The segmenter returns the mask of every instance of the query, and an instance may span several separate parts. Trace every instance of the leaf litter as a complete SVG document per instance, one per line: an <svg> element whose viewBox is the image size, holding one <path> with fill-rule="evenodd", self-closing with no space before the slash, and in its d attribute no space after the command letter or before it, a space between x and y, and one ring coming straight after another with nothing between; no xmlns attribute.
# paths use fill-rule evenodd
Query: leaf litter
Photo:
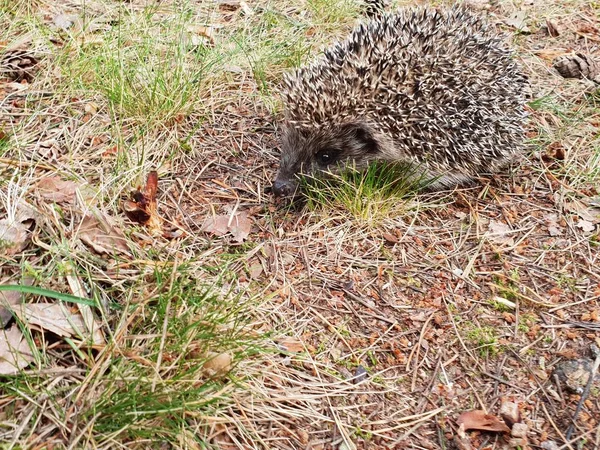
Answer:
<svg viewBox="0 0 600 450"><path fill-rule="evenodd" d="M61 303L31 303L29 304L22 304L15 307L14 311L21 321L28 326L36 326L62 337L71 337L87 341L93 344L103 344L104 340L99 326L95 327L90 334L88 327L80 314L71 310L65 305Z"/></svg>
<svg viewBox="0 0 600 450"><path fill-rule="evenodd" d="M227 234L231 234L236 242L241 243L246 240L251 230L252 223L246 211L240 211L229 215L222 215L210 216L205 219L200 231L202 231L213 234L217 236L223 236Z"/></svg>
<svg viewBox="0 0 600 450"><path fill-rule="evenodd" d="M270 331L288 327L306 343L307 360L274 357L265 361L244 361L247 372L260 374L247 380L254 391L237 395L234 406L215 413L213 432L227 435L229 448L253 448L255 436L275 448L334 448L376 448L445 447L456 430L445 418L471 407L475 398L490 410L502 394L515 395L529 424L534 446L548 449L570 422L574 401L546 384L560 350L566 347L577 356L580 344L597 337L571 325L584 316L592 319L600 291L594 242L575 224L590 218L565 214L547 222L543 216L564 206L563 194L571 195L568 176L552 179L538 163L526 160L512 178L502 177L501 184L466 190L469 218L487 220L482 229L453 219L468 210L452 201L436 199L445 207L422 211L406 221L391 221L395 237L382 246L382 235L368 235L345 218L329 217L323 221L306 214L283 214L274 208L251 219L257 234L243 238L254 245L253 255L266 254L263 271L253 271L253 284L241 279L247 274L249 254L235 255L231 285L244 299L255 295L269 300L264 308L252 312L269 324ZM234 106L223 114L218 106L190 143L200 151L191 158L181 155L177 183L160 183L166 194L161 213L182 215L191 229L206 221L206 205L199 198L217 203L222 192L193 191L195 180L203 184L206 159L219 154L217 176L256 180L256 191L239 202L246 208L270 201L260 192L275 168L275 154L270 151L265 164L265 148L276 148L276 137L230 132L234 130L255 130L273 118L254 102L257 87L240 62L231 78L241 78L243 82L217 88L220 103L227 88L251 94L239 100L251 112L247 117ZM520 54L536 85L536 94L553 91L570 100L569 108L585 107L580 85L562 83L552 71L550 55L583 49L585 43L566 30L549 42L543 27L550 6L528 2L517 7L528 11L524 21L533 33L519 36ZM212 241L208 250L205 239L190 233L190 241L174 250L191 259L202 256L202 265L219 266L228 252L226 239ZM482 343L468 341L464 327L491 326L498 332L500 355L483 357L475 353ZM544 130L528 130L537 138L560 133L561 117L543 106L532 114ZM93 269L94 275L116 287L139 274L128 267L119 273ZM506 2L487 2L486 11L500 22L514 12L515 6ZM597 406L589 401L589 416L577 423L583 440L597 427ZM487 435L476 430L468 435L475 448L509 445L503 436L491 444ZM377 375L360 386L346 383L354 371L346 368L364 368ZM72 293L86 294L85 283L71 272L66 278ZM38 427L25 425L27 436L49 436L43 417ZM336 295L333 283L353 283L355 296ZM495 297L510 298L510 312L498 310L487 301ZM204 233L235 236L228 227L216 223ZM560 167L582 157L576 148L569 148ZM554 313L539 305L541 296L564 308ZM342 348L344 356L342 363L330 360L331 350ZM14 418L15 429L26 423L28 408ZM458 278L451 273L455 267L468 267L468 277ZM490 242L511 247L518 241L520 246L500 254ZM502 190L510 194L500 202L485 195ZM97 253L103 256L119 254L112 243ZM245 157L230 155L228 144L233 141ZM19 84L17 95L29 95L36 90ZM486 289L492 279L504 292ZM425 309L433 319L414 320ZM107 218L120 241L125 235ZM43 265L31 255L23 255L29 263ZM594 143L587 134L580 147ZM584 7L570 15L589 15ZM81 424L73 424L73 433L83 431ZM562 12L568 5L550 2ZM97 439L96 429L89 428L89 435ZM181 440L187 444L191 437L187 433ZM226 39L225 28L218 41ZM534 231L524 236L523 229Z"/></svg>
<svg viewBox="0 0 600 450"><path fill-rule="evenodd" d="M13 375L18 373L34 361L34 356L25 337L17 324L13 324L9 329L0 329L0 375Z"/></svg>
<svg viewBox="0 0 600 450"><path fill-rule="evenodd" d="M120 254L127 255L131 253L128 245L128 241L120 230L109 223L110 219L105 215L97 211L93 215L89 214L85 215L76 230L76 234L83 242L94 250L97 254L114 255Z"/></svg>

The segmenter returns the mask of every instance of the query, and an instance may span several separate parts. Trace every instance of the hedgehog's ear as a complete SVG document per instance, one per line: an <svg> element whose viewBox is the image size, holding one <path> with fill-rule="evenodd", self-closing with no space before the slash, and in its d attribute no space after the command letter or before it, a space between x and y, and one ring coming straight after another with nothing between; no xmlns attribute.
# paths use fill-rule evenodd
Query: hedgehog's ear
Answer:
<svg viewBox="0 0 600 450"><path fill-rule="evenodd" d="M366 126L362 124L355 124L350 124L344 125L345 131L359 143L365 153L376 153L379 149L377 142L371 130Z"/></svg>

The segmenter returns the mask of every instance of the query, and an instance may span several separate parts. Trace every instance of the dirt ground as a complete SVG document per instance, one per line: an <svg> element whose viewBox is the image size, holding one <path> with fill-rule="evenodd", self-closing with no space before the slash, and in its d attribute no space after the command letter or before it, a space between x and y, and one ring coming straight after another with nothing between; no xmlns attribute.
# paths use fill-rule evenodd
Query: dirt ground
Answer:
<svg viewBox="0 0 600 450"><path fill-rule="evenodd" d="M600 58L600 3L577 1L518 2L474 0L469 3L510 35L531 84L528 154L509 172L467 188L416 197L375 226L358 222L343 210L289 209L274 201L267 189L277 169L279 116L261 101L257 80L234 72L233 100L217 110L189 136L188 149L159 171L158 212L164 221L185 232L182 239L153 238L152 244L182 260L202 261L195 276L210 283L217 278L211 268L228 266L223 288L256 305L248 313L255 333L268 336L269 352L238 361L228 384L235 385L230 402L210 413L204 424L205 441L220 449L506 449L600 449L600 385L594 381L589 392L571 390L556 371L566 360L595 362L592 345L600 346L600 158L598 88L592 81L565 79L551 68L556 56L578 52ZM464 412L479 410L500 418L502 407L518 406L518 422L527 425L524 437L504 431L460 430L456 419ZM245 210L252 226L248 236L241 244L230 235L216 236L205 231L205 217ZM119 442L113 448L150 448L143 441ZM26 114L26 105L3 106L4 114ZM185 440L166 448L206 448ZM120 228L127 229L127 219L115 212ZM123 271L112 280L119 284L130 275ZM106 151L108 143L93 150L95 157ZM134 232L127 239L147 240ZM98 448L112 448L108 441Z"/></svg>

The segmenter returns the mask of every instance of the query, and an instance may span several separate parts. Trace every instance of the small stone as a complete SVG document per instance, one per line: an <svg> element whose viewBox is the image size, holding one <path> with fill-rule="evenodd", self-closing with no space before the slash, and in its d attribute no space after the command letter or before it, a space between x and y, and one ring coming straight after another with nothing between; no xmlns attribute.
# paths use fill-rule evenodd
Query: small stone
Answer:
<svg viewBox="0 0 600 450"><path fill-rule="evenodd" d="M347 442L343 442L339 445L338 450L356 450L356 446L351 442L345 443Z"/></svg>
<svg viewBox="0 0 600 450"><path fill-rule="evenodd" d="M541 448L544 450L559 450L559 447L556 442L552 441L545 441L541 443Z"/></svg>
<svg viewBox="0 0 600 450"><path fill-rule="evenodd" d="M564 388L573 393L581 394L588 382L593 362L587 358L580 358L582 359L564 360L559 362L556 366L553 373L553 379L557 378L562 383Z"/></svg>
<svg viewBox="0 0 600 450"><path fill-rule="evenodd" d="M518 406L516 403L504 400L503 400L500 407L499 414L509 425L515 424L520 421L520 414Z"/></svg>
<svg viewBox="0 0 600 450"><path fill-rule="evenodd" d="M528 426L526 424L522 423L515 423L512 428L511 432L511 436L517 438L525 438L527 435L528 430Z"/></svg>
<svg viewBox="0 0 600 450"><path fill-rule="evenodd" d="M354 374L353 379L354 384L357 384L361 382L367 378L368 374L367 370L361 365L359 365L356 369Z"/></svg>

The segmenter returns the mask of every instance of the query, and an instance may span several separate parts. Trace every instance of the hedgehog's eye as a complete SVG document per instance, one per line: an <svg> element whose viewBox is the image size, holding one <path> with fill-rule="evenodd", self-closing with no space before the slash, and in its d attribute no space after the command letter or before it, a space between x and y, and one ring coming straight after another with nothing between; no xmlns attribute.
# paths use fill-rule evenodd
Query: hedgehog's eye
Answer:
<svg viewBox="0 0 600 450"><path fill-rule="evenodd" d="M316 154L316 158L319 164L326 166L334 162L335 158L336 157L338 152L336 150L330 149L324 149L320 151Z"/></svg>

